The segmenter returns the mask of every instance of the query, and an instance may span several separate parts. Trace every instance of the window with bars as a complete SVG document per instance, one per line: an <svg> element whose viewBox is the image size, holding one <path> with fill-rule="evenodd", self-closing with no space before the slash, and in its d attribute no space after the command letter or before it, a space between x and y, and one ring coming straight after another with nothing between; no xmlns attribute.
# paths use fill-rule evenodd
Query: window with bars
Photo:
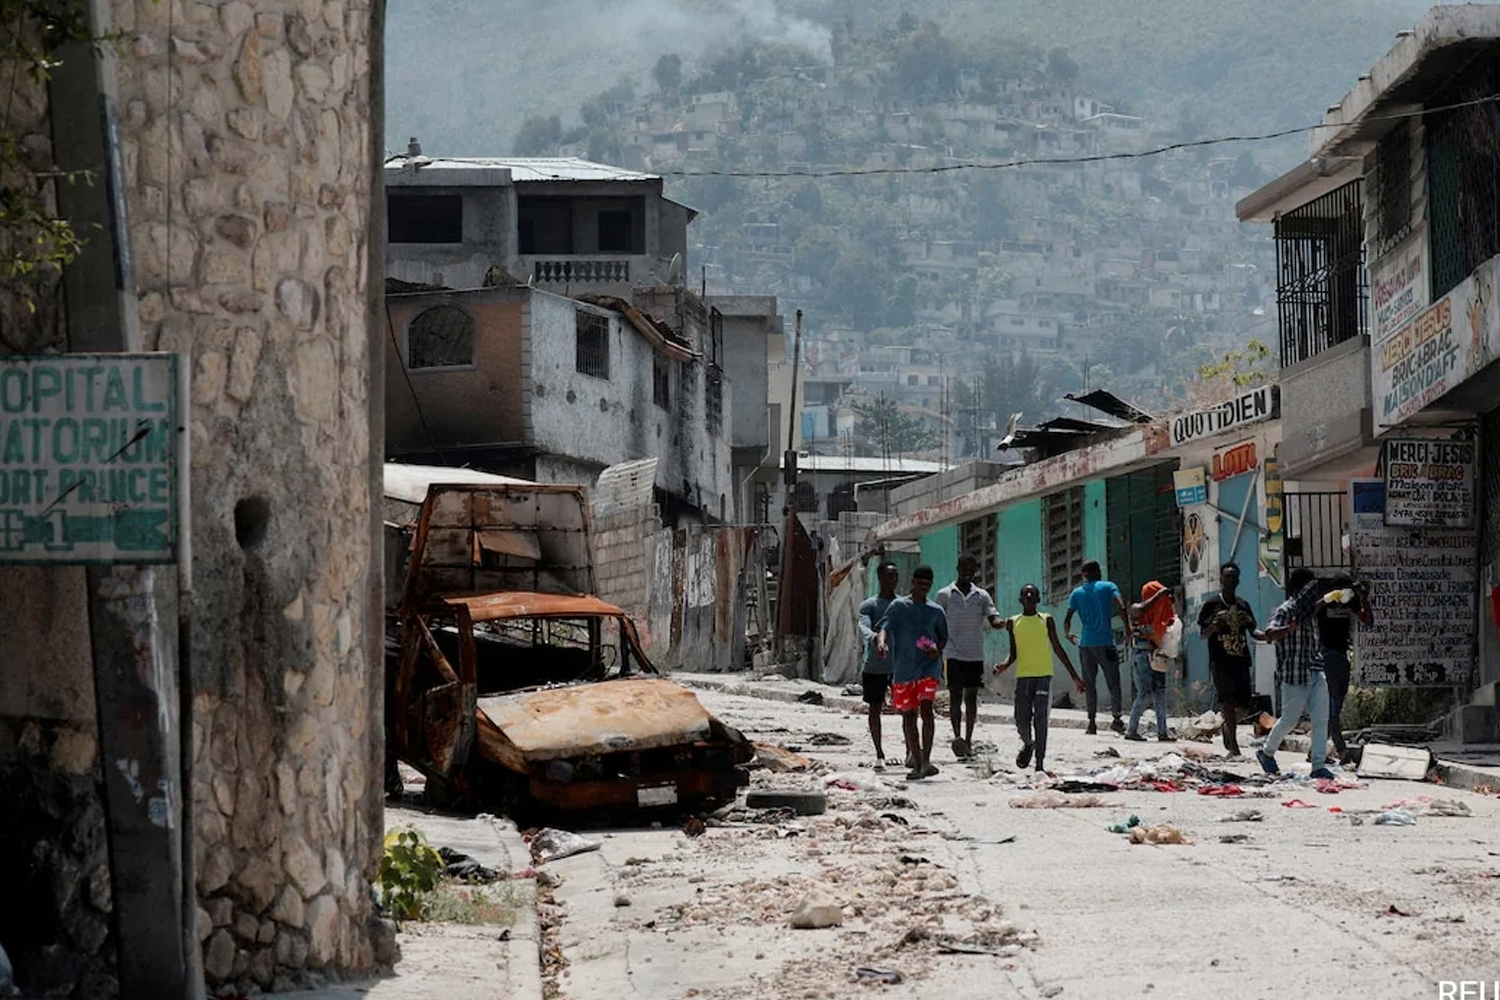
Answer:
<svg viewBox="0 0 1500 1000"><path fill-rule="evenodd" d="M412 321L407 330L407 366L409 370L471 367L474 363L475 333L475 321L469 313L455 306L441 305L425 310Z"/></svg>
<svg viewBox="0 0 1500 1000"><path fill-rule="evenodd" d="M656 406L665 409L670 409L670 381L671 366L669 362L659 356L653 356L653 400Z"/></svg>
<svg viewBox="0 0 1500 1000"><path fill-rule="evenodd" d="M1065 603L1073 585L1074 576L1083 559L1084 488L1077 486L1045 497L1043 503L1043 531L1045 542L1047 585L1044 595L1045 602L1056 607Z"/></svg>
<svg viewBox="0 0 1500 1000"><path fill-rule="evenodd" d="M795 487L795 509L800 513L817 514L820 510L820 504L818 494L811 482L803 480L797 483Z"/></svg>
<svg viewBox="0 0 1500 1000"><path fill-rule="evenodd" d="M974 578L975 584L990 591L992 597L998 597L993 592L995 570L997 562L995 519L992 515L975 519L962 523L959 530L959 556L973 556L978 564Z"/></svg>
<svg viewBox="0 0 1500 1000"><path fill-rule="evenodd" d="M1368 282L1364 253L1362 180L1356 180L1278 217L1274 228L1277 257L1277 301L1279 318L1281 367L1288 367L1368 332Z"/></svg>
<svg viewBox="0 0 1500 1000"><path fill-rule="evenodd" d="M583 310L576 310L576 337L575 366L577 372L592 377L608 380L610 376L609 351L609 321L607 317Z"/></svg>
<svg viewBox="0 0 1500 1000"><path fill-rule="evenodd" d="M1375 168L1378 230L1378 245L1381 252L1405 237L1410 227L1412 208L1410 131L1404 119L1377 143Z"/></svg>
<svg viewBox="0 0 1500 1000"><path fill-rule="evenodd" d="M723 418L723 374L717 366L709 366L705 375L705 414L707 427L710 434L716 436L722 432Z"/></svg>
<svg viewBox="0 0 1500 1000"><path fill-rule="evenodd" d="M1475 59L1445 91L1429 99L1428 105L1450 109L1427 114L1424 119L1427 163L1431 291L1434 302L1468 277L1481 263L1500 252L1500 139L1500 110L1490 98L1500 84L1500 72L1492 58Z"/></svg>

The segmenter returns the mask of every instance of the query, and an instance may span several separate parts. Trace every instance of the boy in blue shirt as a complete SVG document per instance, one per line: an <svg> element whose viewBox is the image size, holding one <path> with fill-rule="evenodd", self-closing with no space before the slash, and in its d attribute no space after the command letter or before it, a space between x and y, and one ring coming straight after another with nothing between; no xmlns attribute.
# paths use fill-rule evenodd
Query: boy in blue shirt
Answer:
<svg viewBox="0 0 1500 1000"><path fill-rule="evenodd" d="M912 573L910 596L895 598L888 607L877 638L877 656L891 658L893 669L892 704L903 717L903 729L908 750L909 780L916 780L937 774L938 770L930 761L935 732L934 705L942 672L942 652L948 641L948 628L944 609L927 599L935 576L930 566L921 565ZM917 722L920 713L922 730L919 740Z"/></svg>
<svg viewBox="0 0 1500 1000"><path fill-rule="evenodd" d="M1098 703L1097 674L1102 669L1110 695L1113 720L1110 727L1117 733L1124 733L1122 692L1119 659L1112 628L1113 616L1126 620L1126 608L1116 584L1102 579L1102 568L1096 560L1088 560L1082 564L1083 584L1073 590L1069 598L1063 627L1069 641L1079 648L1079 659L1085 683L1085 696L1088 721L1086 734L1097 734L1096 717ZM1071 626L1075 612L1082 622L1082 637L1072 632Z"/></svg>
<svg viewBox="0 0 1500 1000"><path fill-rule="evenodd" d="M892 681L892 660L877 655L876 642L879 625L885 617L888 607L896 597L896 590L899 580L899 571L895 564L887 560L880 563L876 572L879 588L878 595L866 599L859 607L859 628L864 647L865 654L861 680L863 697L868 709L868 726L877 757L876 769L882 769L886 759L883 751L881 713Z"/></svg>

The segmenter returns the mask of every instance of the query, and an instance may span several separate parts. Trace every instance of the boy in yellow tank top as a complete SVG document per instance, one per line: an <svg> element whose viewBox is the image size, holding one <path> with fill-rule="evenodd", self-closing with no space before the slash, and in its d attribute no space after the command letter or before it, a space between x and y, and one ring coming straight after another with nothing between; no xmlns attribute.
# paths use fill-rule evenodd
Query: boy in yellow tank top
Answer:
<svg viewBox="0 0 1500 1000"><path fill-rule="evenodd" d="M1022 745L1016 759L1018 768L1024 768L1034 760L1036 772L1043 773L1050 711L1050 685L1054 670L1052 659L1054 655L1062 662L1078 691L1083 694L1086 687L1059 640L1055 623L1051 615L1037 612L1041 592L1034 584L1028 584L1021 589L1019 596L1023 614L1009 618L1006 627L1011 641L1011 653L1007 660L995 667L995 674L1002 674L1012 666L1016 667L1015 720Z"/></svg>

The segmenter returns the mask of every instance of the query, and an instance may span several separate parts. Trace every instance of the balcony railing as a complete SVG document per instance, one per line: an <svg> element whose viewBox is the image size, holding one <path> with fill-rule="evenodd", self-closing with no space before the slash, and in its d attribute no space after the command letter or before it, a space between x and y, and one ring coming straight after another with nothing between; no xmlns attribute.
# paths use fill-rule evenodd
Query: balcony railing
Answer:
<svg viewBox="0 0 1500 1000"><path fill-rule="evenodd" d="M1278 274L1277 298L1280 328L1281 366L1288 367L1368 332L1368 280L1364 261L1362 181L1357 180L1283 215L1277 220L1275 234Z"/></svg>
<svg viewBox="0 0 1500 1000"><path fill-rule="evenodd" d="M627 283L631 280L630 259L618 258L601 259L581 258L564 258L560 259L540 259L533 262L534 283L538 285L552 284Z"/></svg>

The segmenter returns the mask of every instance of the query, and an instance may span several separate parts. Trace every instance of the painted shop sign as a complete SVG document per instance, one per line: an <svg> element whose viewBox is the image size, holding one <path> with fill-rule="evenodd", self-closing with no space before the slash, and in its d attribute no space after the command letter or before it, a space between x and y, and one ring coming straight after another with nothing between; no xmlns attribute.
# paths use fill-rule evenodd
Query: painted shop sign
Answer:
<svg viewBox="0 0 1500 1000"><path fill-rule="evenodd" d="M1259 466L1257 447L1253 440L1219 450L1212 455L1211 477L1216 483L1255 471Z"/></svg>
<svg viewBox="0 0 1500 1000"><path fill-rule="evenodd" d="M1359 682L1369 686L1454 686L1468 683L1473 670L1476 621L1477 533L1470 529L1400 527L1388 524L1385 483L1375 478L1350 481L1350 547L1356 576L1368 582L1375 627L1354 629Z"/></svg>
<svg viewBox="0 0 1500 1000"><path fill-rule="evenodd" d="M176 355L167 354L103 354L0 358L0 563L147 564L174 562L178 537L179 442Z"/></svg>
<svg viewBox="0 0 1500 1000"><path fill-rule="evenodd" d="M1223 403L1207 409L1186 413L1172 419L1170 427L1170 444L1174 447L1249 425L1279 417L1279 386L1271 384L1250 389Z"/></svg>
<svg viewBox="0 0 1500 1000"><path fill-rule="evenodd" d="M1177 507L1186 507L1207 502L1207 488L1205 471L1201 466L1173 472Z"/></svg>
<svg viewBox="0 0 1500 1000"><path fill-rule="evenodd" d="M1473 442L1429 439L1388 440L1384 451L1385 521L1391 526L1469 528L1473 526L1476 499L1475 476L1476 449Z"/></svg>
<svg viewBox="0 0 1500 1000"><path fill-rule="evenodd" d="M1500 319L1500 312L1491 307L1496 263L1493 257L1445 296L1375 343L1371 351L1374 422L1376 433L1395 427L1430 405L1484 366L1486 341L1492 336L1491 329Z"/></svg>
<svg viewBox="0 0 1500 1000"><path fill-rule="evenodd" d="M1424 226L1378 260L1371 268L1371 294L1374 311L1374 335L1377 341L1411 319L1428 304L1427 245Z"/></svg>

